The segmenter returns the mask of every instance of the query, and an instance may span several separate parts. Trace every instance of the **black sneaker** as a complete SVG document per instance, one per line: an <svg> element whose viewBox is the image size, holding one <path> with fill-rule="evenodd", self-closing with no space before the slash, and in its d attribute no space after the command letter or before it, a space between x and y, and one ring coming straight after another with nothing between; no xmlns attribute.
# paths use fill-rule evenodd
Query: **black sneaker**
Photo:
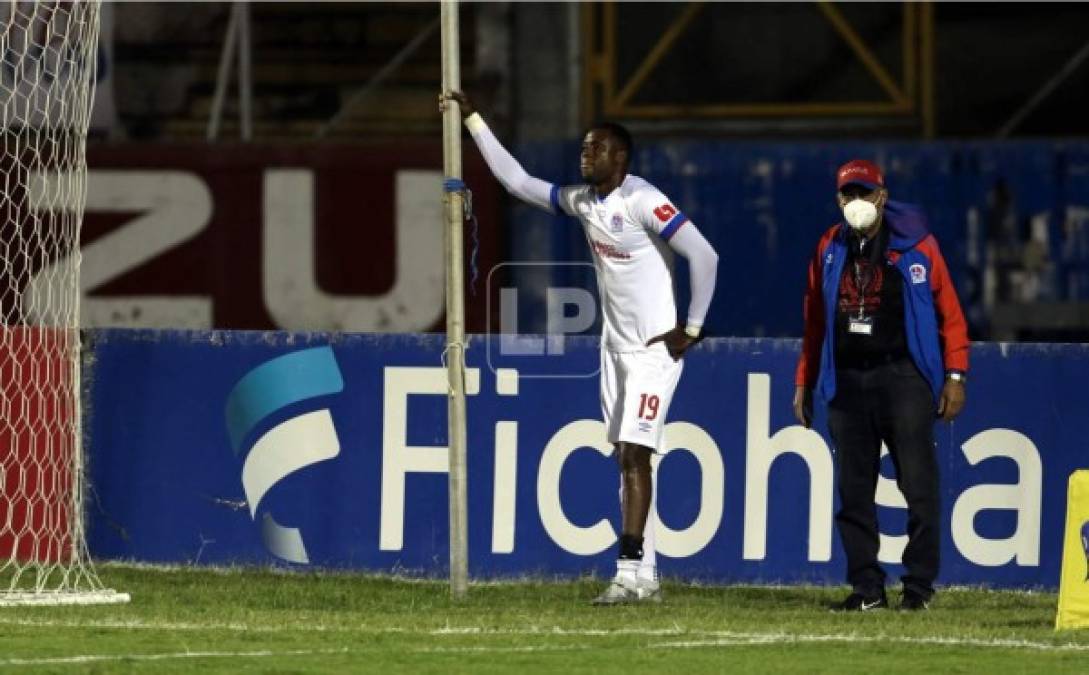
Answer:
<svg viewBox="0 0 1089 675"><path fill-rule="evenodd" d="M833 606L832 611L845 612L863 612L889 608L886 593L882 590L879 594L871 595L865 595L861 593L854 592L849 595L844 601Z"/></svg>
<svg viewBox="0 0 1089 675"><path fill-rule="evenodd" d="M924 611L929 609L929 599L923 595L910 589L907 589L902 592L899 610L904 611Z"/></svg>

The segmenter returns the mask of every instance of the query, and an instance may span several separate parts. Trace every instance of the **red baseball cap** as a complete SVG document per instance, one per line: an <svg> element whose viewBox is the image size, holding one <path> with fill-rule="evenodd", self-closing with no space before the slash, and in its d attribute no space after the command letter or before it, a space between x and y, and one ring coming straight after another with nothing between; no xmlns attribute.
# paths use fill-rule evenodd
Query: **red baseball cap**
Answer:
<svg viewBox="0 0 1089 675"><path fill-rule="evenodd" d="M837 172L837 190L849 184L859 184L871 190L884 186L883 174L877 165L867 160L856 159L848 162L840 167Z"/></svg>

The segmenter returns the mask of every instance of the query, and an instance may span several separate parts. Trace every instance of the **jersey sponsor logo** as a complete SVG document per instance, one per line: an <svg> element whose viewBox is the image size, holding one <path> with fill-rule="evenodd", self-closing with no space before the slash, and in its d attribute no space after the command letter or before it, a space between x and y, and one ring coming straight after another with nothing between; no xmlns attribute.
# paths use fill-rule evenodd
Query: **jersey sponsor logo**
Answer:
<svg viewBox="0 0 1089 675"><path fill-rule="evenodd" d="M642 421L638 423L638 428L640 432L647 433L651 432L653 425L651 422Z"/></svg>
<svg viewBox="0 0 1089 675"><path fill-rule="evenodd" d="M671 218L677 214L677 210L673 205L666 203L653 210L654 215L663 223L668 222Z"/></svg>
<svg viewBox="0 0 1089 675"><path fill-rule="evenodd" d="M631 260L630 254L617 248L617 247L611 244L605 243L595 240L591 240L591 246L593 251L598 255L604 257L622 260Z"/></svg>
<svg viewBox="0 0 1089 675"><path fill-rule="evenodd" d="M926 269L922 264L916 263L909 267L910 276L913 284L921 284L926 282Z"/></svg>
<svg viewBox="0 0 1089 675"><path fill-rule="evenodd" d="M623 231L623 216L619 213L613 213L611 220L611 231L614 233L619 233Z"/></svg>

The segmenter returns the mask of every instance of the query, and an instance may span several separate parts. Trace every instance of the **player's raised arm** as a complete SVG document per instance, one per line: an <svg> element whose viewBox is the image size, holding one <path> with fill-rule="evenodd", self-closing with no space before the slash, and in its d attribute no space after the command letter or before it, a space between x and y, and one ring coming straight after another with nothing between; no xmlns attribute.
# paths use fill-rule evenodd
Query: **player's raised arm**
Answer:
<svg viewBox="0 0 1089 675"><path fill-rule="evenodd" d="M444 108L448 100L456 101L459 105L464 122L472 137L493 174L511 194L529 204L550 212L555 212L552 201L553 185L528 174L519 163L501 144L476 110L469 98L462 92L453 91L440 96L440 109Z"/></svg>

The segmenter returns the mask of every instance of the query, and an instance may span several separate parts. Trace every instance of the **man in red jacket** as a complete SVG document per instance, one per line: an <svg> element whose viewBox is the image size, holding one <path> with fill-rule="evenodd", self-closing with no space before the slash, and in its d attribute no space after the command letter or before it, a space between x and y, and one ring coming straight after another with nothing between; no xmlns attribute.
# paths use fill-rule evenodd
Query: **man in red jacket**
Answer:
<svg viewBox="0 0 1089 675"><path fill-rule="evenodd" d="M836 609L858 612L887 607L884 572L878 563L879 538L875 499L882 443L887 446L897 472L897 483L908 504L908 542L902 557L904 568L901 610L927 609L939 567L940 531L940 494L933 434L935 416L951 421L963 408L969 345L966 324L944 260L919 208L889 200L881 170L872 162L854 159L837 171L837 199L846 219L823 234L810 265L804 307L805 335L796 374L794 413L804 427L812 424L812 392L828 403L829 430L836 450L841 509L835 517L847 558L847 577L853 591Z"/></svg>

